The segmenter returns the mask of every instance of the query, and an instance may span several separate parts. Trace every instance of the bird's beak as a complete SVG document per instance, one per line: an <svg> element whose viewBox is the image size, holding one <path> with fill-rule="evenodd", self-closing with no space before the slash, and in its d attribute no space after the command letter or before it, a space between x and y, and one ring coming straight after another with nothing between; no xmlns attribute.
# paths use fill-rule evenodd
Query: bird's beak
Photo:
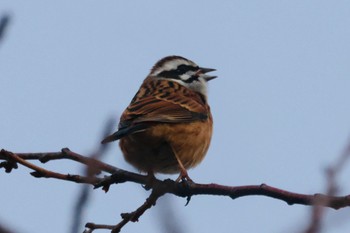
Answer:
<svg viewBox="0 0 350 233"><path fill-rule="evenodd" d="M216 69L208 68L199 67L199 72L203 74L204 75L200 75L207 81L209 81L213 79L217 78L217 76L206 75L206 73L214 71L216 71Z"/></svg>

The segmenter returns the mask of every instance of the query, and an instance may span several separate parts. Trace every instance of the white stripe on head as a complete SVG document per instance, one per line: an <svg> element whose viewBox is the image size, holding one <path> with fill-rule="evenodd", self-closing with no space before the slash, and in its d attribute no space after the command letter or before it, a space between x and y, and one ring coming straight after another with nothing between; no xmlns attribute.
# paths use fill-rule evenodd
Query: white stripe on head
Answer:
<svg viewBox="0 0 350 233"><path fill-rule="evenodd" d="M155 68L150 74L152 76L156 76L160 73L164 71L176 70L178 66L183 65L193 66L196 67L197 65L193 62L189 60L187 60L183 58L178 57L171 60L169 60L165 62L160 66Z"/></svg>

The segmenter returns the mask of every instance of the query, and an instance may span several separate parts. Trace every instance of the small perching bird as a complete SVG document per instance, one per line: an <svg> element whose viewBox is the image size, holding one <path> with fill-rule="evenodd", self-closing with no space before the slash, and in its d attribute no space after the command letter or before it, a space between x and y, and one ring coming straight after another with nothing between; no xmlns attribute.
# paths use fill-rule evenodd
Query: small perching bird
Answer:
<svg viewBox="0 0 350 233"><path fill-rule="evenodd" d="M199 164L203 159L208 149L211 140L213 120L207 100L207 82L217 77L208 75L207 73L216 69L203 68L188 59L178 56L168 56L157 62L153 67L129 105L121 116L118 131L104 139L101 143L106 143L120 139L120 147L123 153L125 160L139 170L153 176L154 173L162 173L171 174L181 172L177 181L184 179L190 180L186 170Z"/></svg>

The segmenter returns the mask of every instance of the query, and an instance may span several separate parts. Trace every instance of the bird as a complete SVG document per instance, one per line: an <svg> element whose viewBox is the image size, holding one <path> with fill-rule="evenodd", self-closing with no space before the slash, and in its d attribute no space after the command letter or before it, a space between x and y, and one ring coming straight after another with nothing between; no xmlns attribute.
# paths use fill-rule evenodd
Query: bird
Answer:
<svg viewBox="0 0 350 233"><path fill-rule="evenodd" d="M180 174L176 181L192 181L188 175L187 170L194 167L200 163L206 155L211 141L213 129L213 120L207 98L207 82L218 77L206 74L216 69L199 67L196 63L181 56L173 55L162 58L156 62L128 106L121 115L117 131L103 139L101 143L103 144L118 140L124 159L138 170L154 177L154 173L173 174Z"/></svg>

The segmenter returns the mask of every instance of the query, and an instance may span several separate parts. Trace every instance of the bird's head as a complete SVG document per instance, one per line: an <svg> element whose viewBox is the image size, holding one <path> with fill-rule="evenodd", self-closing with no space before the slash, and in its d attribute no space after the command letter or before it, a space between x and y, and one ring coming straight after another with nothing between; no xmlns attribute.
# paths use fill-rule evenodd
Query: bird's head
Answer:
<svg viewBox="0 0 350 233"><path fill-rule="evenodd" d="M205 96L207 96L207 82L217 77L217 76L206 75L207 72L215 71L215 69L199 67L197 64L187 59L180 56L168 56L158 61L152 68L149 76L153 78L165 80L170 80L178 83L192 90L200 93Z"/></svg>

